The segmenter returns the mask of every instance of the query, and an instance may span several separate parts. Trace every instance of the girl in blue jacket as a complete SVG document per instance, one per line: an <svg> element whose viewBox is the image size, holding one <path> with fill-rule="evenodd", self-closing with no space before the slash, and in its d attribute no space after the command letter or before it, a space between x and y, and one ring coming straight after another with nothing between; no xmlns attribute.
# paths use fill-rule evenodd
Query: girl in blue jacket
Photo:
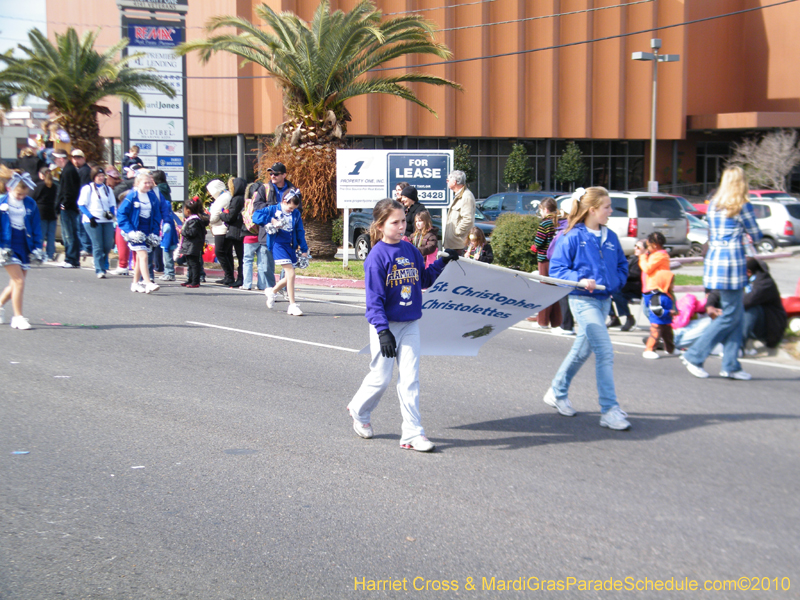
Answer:
<svg viewBox="0 0 800 600"><path fill-rule="evenodd" d="M558 242L550 262L549 276L578 283L582 285L569 294L569 306L579 327L579 332L569 353L563 362L544 398L545 403L555 408L561 415L573 417L576 413L568 398L568 390L572 380L591 353L595 352L597 385L601 413L600 426L623 431L631 426L618 404L613 379L613 349L605 321L610 309L612 293L618 291L627 280L628 264L617 235L605 226L612 211L610 198L606 189L601 187L591 187L585 190L580 187L573 195L567 228ZM606 289L598 290L597 285L602 285Z"/></svg>
<svg viewBox="0 0 800 600"><path fill-rule="evenodd" d="M11 299L14 312L11 322L11 328L26 330L32 328L28 321L22 314L23 297L26 273L29 268L29 255L33 255L36 261L41 262L44 258L39 212L36 202L28 196L35 186L29 175L15 173L7 184L8 195L0 196L0 261L9 275L11 281L0 294L0 323L4 323L4 305Z"/></svg>
<svg viewBox="0 0 800 600"><path fill-rule="evenodd" d="M272 205L258 210L253 213L253 223L264 226L267 232L267 246L274 258L274 264L282 267L285 275L274 287L265 290L267 308L271 309L274 305L277 292L285 286L288 292L290 304L286 313L292 316L299 316L303 314L295 300L295 272L294 265L297 261L296 250L299 246L303 257L308 257L308 247L306 242L301 214L298 208L302 200L302 193L296 188L289 188L284 193L280 204Z"/></svg>

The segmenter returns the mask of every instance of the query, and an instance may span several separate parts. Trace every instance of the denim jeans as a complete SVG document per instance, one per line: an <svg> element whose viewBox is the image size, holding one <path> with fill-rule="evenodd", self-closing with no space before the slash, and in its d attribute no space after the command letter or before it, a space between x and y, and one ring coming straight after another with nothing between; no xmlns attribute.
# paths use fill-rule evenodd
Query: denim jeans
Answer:
<svg viewBox="0 0 800 600"><path fill-rule="evenodd" d="M264 290L268 287L275 287L274 264L271 255L265 243L244 244L243 275L243 289L251 289L253 277L253 258L257 257L257 286L259 290Z"/></svg>
<svg viewBox="0 0 800 600"><path fill-rule="evenodd" d="M568 396L568 391L572 380L593 351L595 355L597 390L602 415L618 404L613 377L613 348L605 322L611 306L611 297L598 297L569 295L569 306L578 327L577 336L570 351L562 363L551 385L556 397L562 399Z"/></svg>
<svg viewBox="0 0 800 600"><path fill-rule="evenodd" d="M745 310L744 319L744 324L743 345L750 339L762 341L766 340L767 334L766 319L763 305L755 305L750 308Z"/></svg>
<svg viewBox="0 0 800 600"><path fill-rule="evenodd" d="M733 373L741 370L741 366L738 360L738 352L742 344L744 329L743 289L736 290L719 290L722 309L722 314L711 322L700 337L683 356L685 360L696 366L701 366L718 343L723 345L722 371Z"/></svg>
<svg viewBox="0 0 800 600"><path fill-rule="evenodd" d="M82 219L80 215L79 216L77 226L77 232L80 245L80 251L93 255L92 244L91 238L82 225Z"/></svg>
<svg viewBox="0 0 800 600"><path fill-rule="evenodd" d="M105 273L109 268L108 253L114 248L115 244L114 225L110 222L98 223L96 227L92 228L90 223L82 223L84 230L90 239L96 274Z"/></svg>
<svg viewBox="0 0 800 600"><path fill-rule="evenodd" d="M80 221L80 213L76 210L63 209L60 214L62 233L62 238L65 249L65 262L70 264L76 267L80 267L80 243L78 237L78 230L82 228Z"/></svg>
<svg viewBox="0 0 800 600"><path fill-rule="evenodd" d="M175 276L174 252L177 247L177 243L168 248L162 248L163 258L164 271L164 275L169 276Z"/></svg>
<svg viewBox="0 0 800 600"><path fill-rule="evenodd" d="M49 259L53 260L55 256L55 252L56 248L55 243L55 237L57 225L57 220L40 220L43 241L44 240L46 243L46 254Z"/></svg>
<svg viewBox="0 0 800 600"><path fill-rule="evenodd" d="M702 317L698 319L690 321L685 327L674 330L674 338L675 346L682 349L691 347L702 335L705 330L713 320L707 317Z"/></svg>

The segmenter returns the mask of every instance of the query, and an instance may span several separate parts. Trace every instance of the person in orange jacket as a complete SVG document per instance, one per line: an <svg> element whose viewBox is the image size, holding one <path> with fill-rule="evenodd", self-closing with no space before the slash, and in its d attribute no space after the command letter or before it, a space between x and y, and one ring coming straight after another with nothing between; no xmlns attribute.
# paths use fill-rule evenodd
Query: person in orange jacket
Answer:
<svg viewBox="0 0 800 600"><path fill-rule="evenodd" d="M665 236L659 232L653 232L647 237L646 252L639 256L639 263L642 273L643 293L647 293L656 288L653 282L654 275L660 271L670 271L670 258L668 253L663 247L666 242Z"/></svg>

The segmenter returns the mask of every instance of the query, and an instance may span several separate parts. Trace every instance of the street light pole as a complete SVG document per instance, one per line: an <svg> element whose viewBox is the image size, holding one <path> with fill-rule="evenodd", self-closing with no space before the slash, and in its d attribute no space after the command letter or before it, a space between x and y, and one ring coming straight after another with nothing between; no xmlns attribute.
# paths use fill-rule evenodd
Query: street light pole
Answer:
<svg viewBox="0 0 800 600"><path fill-rule="evenodd" d="M661 39L653 38L650 45L653 52L636 52L632 53L632 59L640 61L653 61L653 66L652 75L653 79L652 90L651 133L650 160L650 165L648 187L648 192L658 192L658 182L655 177L656 147L657 107L657 84L658 62L678 62L680 59L679 55L659 54L659 50L662 45Z"/></svg>

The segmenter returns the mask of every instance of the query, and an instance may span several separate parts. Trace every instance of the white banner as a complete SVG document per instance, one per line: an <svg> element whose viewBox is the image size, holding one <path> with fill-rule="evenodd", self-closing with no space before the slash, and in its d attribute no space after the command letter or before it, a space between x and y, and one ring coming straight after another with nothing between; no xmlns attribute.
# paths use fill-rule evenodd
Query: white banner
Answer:
<svg viewBox="0 0 800 600"><path fill-rule="evenodd" d="M462 259L448 264L433 286L423 294L422 318L420 323L422 355L452 355L475 356L483 344L514 324L555 303L575 288L569 287L557 287L528 279L525 273L505 269L466 259Z"/></svg>

